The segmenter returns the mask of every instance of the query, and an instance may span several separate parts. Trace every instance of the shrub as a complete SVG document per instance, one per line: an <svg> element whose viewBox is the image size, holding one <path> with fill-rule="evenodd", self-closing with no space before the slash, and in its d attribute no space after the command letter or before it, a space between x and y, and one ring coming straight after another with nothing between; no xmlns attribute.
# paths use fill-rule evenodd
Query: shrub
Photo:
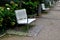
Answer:
<svg viewBox="0 0 60 40"><path fill-rule="evenodd" d="M28 15L35 14L37 10L39 3L38 2L34 2L28 1L30 2L23 2L22 8L25 8L27 11Z"/></svg>
<svg viewBox="0 0 60 40"><path fill-rule="evenodd" d="M16 20L15 13L14 11L18 9L19 9L18 4L16 4L13 2L11 2L9 6L9 4L6 4L4 12L5 16L2 18L6 18L2 21L4 22L4 27L5 25L8 29L9 27L8 26L12 27L13 26L16 24Z"/></svg>
<svg viewBox="0 0 60 40"><path fill-rule="evenodd" d="M4 9L3 7L0 7L0 34L4 33L5 31L5 27L3 25L3 21L4 17L3 19L4 13L3 15Z"/></svg>
<svg viewBox="0 0 60 40"><path fill-rule="evenodd" d="M13 2L9 3L11 4L5 4L5 6L4 7L0 7L0 28L3 29L1 28L8 29L12 27L15 26L16 22L15 12L13 12L17 9L19 9L18 4L17 4Z"/></svg>

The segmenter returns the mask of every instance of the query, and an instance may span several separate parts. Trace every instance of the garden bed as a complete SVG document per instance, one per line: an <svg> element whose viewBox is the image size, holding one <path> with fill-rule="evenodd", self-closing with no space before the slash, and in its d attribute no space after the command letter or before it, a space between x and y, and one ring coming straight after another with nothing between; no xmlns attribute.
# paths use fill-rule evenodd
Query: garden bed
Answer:
<svg viewBox="0 0 60 40"><path fill-rule="evenodd" d="M7 29L7 34L19 35L21 36L22 35L26 36L29 30L33 27L35 26L33 25L23 25L25 26L20 25L17 27L12 28L8 30Z"/></svg>
<svg viewBox="0 0 60 40"><path fill-rule="evenodd" d="M37 36L40 31L43 27L42 25L38 26L37 25L32 27L30 25L30 27L27 31L26 28L22 27L21 29L21 27L14 29L7 30L7 34L12 35L23 36ZM21 30L22 29L24 30Z"/></svg>

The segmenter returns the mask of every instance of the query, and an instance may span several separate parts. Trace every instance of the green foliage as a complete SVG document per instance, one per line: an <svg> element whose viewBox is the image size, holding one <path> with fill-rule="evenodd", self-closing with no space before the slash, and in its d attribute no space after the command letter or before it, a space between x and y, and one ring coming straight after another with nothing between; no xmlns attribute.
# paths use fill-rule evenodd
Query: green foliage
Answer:
<svg viewBox="0 0 60 40"><path fill-rule="evenodd" d="M3 15L4 9L3 7L0 7L0 33L1 35L4 31L3 23L3 19L4 13ZM2 32L2 33L1 34L1 32Z"/></svg>
<svg viewBox="0 0 60 40"><path fill-rule="evenodd" d="M13 12L17 9L19 9L18 4L13 3L9 4L11 5L7 4L6 4L5 8L6 7L4 11L5 17L4 15L5 20L4 18L4 24L7 24L3 26L13 26L16 24L15 12ZM8 28L10 27L6 27Z"/></svg>
<svg viewBox="0 0 60 40"><path fill-rule="evenodd" d="M3 19L4 13L3 15L4 9L3 7L0 7L0 28L2 25Z"/></svg>
<svg viewBox="0 0 60 40"><path fill-rule="evenodd" d="M25 8L26 9L28 14L34 14L36 11L38 7L39 3L38 2L34 2L28 1L30 2L23 2L22 8Z"/></svg>
<svg viewBox="0 0 60 40"><path fill-rule="evenodd" d="M16 22L15 12L13 12L17 9L19 9L18 4L17 4L13 2L9 3L11 4L5 4L5 6L4 7L0 7L0 30L1 28L0 32L4 29L6 29L10 28L14 26L15 26ZM2 28L3 28L3 29L2 29Z"/></svg>

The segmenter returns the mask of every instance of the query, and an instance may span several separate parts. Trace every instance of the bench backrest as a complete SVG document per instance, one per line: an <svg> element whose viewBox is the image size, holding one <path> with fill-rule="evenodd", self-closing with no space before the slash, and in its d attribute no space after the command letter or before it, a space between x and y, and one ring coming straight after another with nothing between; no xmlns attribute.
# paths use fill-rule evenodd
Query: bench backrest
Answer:
<svg viewBox="0 0 60 40"><path fill-rule="evenodd" d="M17 20L27 19L26 9L22 9L20 10L15 10Z"/></svg>

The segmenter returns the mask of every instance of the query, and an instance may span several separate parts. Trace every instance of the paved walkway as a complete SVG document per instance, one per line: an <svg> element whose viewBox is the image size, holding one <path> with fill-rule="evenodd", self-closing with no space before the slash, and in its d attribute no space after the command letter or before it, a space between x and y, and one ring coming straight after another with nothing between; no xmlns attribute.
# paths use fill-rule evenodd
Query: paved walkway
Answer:
<svg viewBox="0 0 60 40"><path fill-rule="evenodd" d="M36 23L36 24L41 25L45 26L44 27L37 36L31 37L26 37L14 36L8 36L1 39L2 40L60 40L60 5L59 7L60 3L57 2L56 6L54 6L54 7L48 14L44 15L42 15L42 17L37 20Z"/></svg>

